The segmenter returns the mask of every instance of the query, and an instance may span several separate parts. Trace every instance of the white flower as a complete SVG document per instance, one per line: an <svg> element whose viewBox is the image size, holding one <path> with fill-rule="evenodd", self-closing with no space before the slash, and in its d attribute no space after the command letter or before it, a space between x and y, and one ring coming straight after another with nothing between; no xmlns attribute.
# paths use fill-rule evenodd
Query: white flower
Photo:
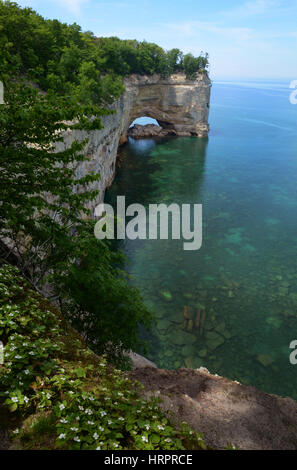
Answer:
<svg viewBox="0 0 297 470"><path fill-rule="evenodd" d="M24 372L27 376L30 372L29 371L29 370L26 369Z"/></svg>
<svg viewBox="0 0 297 470"><path fill-rule="evenodd" d="M105 411L101 411L100 413L101 417L107 416L106 415L107 413Z"/></svg>
<svg viewBox="0 0 297 470"><path fill-rule="evenodd" d="M162 430L164 430L164 426L159 425L157 426L158 430L164 431Z"/></svg>
<svg viewBox="0 0 297 470"><path fill-rule="evenodd" d="M49 393L47 393L46 398L49 399L51 398L51 394Z"/></svg>
<svg viewBox="0 0 297 470"><path fill-rule="evenodd" d="M60 422L64 424L67 424L68 422L69 421L65 419L61 419Z"/></svg>
<svg viewBox="0 0 297 470"><path fill-rule="evenodd" d="M18 398L17 397L13 397L11 398L12 402L17 403L18 402Z"/></svg>
<svg viewBox="0 0 297 470"><path fill-rule="evenodd" d="M80 442L80 438L79 437L75 437L72 439L76 442Z"/></svg>
<svg viewBox="0 0 297 470"><path fill-rule="evenodd" d="M80 430L76 427L71 427L71 430L76 432L76 431Z"/></svg>
<svg viewBox="0 0 297 470"><path fill-rule="evenodd" d="M24 402L27 403L29 402L29 398L25 396L24 398Z"/></svg>
<svg viewBox="0 0 297 470"><path fill-rule="evenodd" d="M19 359L23 358L19 355L15 356L15 359Z"/></svg>
<svg viewBox="0 0 297 470"><path fill-rule="evenodd" d="M91 426L95 424L94 422L90 421L88 421L87 424L91 425Z"/></svg>
<svg viewBox="0 0 297 470"><path fill-rule="evenodd" d="M64 404L60 404L59 407L61 411L64 409L65 409L65 405Z"/></svg>
<svg viewBox="0 0 297 470"><path fill-rule="evenodd" d="M112 420L108 420L108 425L114 424L113 423L113 421Z"/></svg>
<svg viewBox="0 0 297 470"><path fill-rule="evenodd" d="M146 430L149 430L150 429L150 425L148 424L145 425Z"/></svg>
<svg viewBox="0 0 297 470"><path fill-rule="evenodd" d="M146 436L142 436L142 438L141 438L143 442L148 442L148 438Z"/></svg>
<svg viewBox="0 0 297 470"><path fill-rule="evenodd" d="M104 430L104 428L100 426L98 427L99 431L103 432Z"/></svg>
<svg viewBox="0 0 297 470"><path fill-rule="evenodd" d="M119 417L118 420L120 421L124 421L124 418L123 417Z"/></svg>
<svg viewBox="0 0 297 470"><path fill-rule="evenodd" d="M99 451L101 450L101 447L99 446L95 449Z"/></svg>
<svg viewBox="0 0 297 470"><path fill-rule="evenodd" d="M93 434L93 437L96 441L99 437L99 436L96 432Z"/></svg>
<svg viewBox="0 0 297 470"><path fill-rule="evenodd" d="M19 429L17 429L12 432L15 434L19 434Z"/></svg>
<svg viewBox="0 0 297 470"><path fill-rule="evenodd" d="M61 439L65 439L66 438L66 434L60 434L58 438Z"/></svg>

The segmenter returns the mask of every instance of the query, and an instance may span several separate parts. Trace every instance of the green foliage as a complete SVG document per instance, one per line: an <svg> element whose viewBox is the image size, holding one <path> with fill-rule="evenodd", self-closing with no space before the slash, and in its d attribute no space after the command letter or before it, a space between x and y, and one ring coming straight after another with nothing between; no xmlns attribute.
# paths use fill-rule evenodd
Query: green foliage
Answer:
<svg viewBox="0 0 297 470"><path fill-rule="evenodd" d="M141 327L149 328L151 316L143 305L138 291L128 284L123 268L124 258L117 252L112 252L106 243L98 241L94 235L94 223L82 220L82 215L88 216L89 212L84 205L99 193L89 185L99 180L99 174L91 174L78 178L75 173L76 164L86 159L82 152L86 142L74 142L68 149L59 150L55 147L64 139L62 134L67 129L100 127L100 120L87 121L84 115L85 106L82 110L75 100L58 97L51 91L44 95L23 80L7 82L4 106L0 108L0 194L1 205L0 226L0 239L8 239L11 252L18 254L18 267L34 286L41 287L50 276L51 285L55 287L54 296L59 299L64 314L70 316L73 323L79 331L83 331L95 350L100 353L108 348L109 358L123 363L123 350L136 350L140 347L139 336ZM84 70L92 70L92 64Z"/></svg>
<svg viewBox="0 0 297 470"><path fill-rule="evenodd" d="M141 329L149 329L153 319L151 315L144 305L138 290L128 283L127 275L124 269L125 259L121 252L110 249L106 241L99 241L94 236L94 222L81 225L73 239L72 256L76 261L70 263L64 256L63 261L56 262L53 280L57 290L61 293L60 300L61 310L78 332L83 330L85 338L95 352L99 354L105 353L112 362L122 366L127 362L124 352L132 349L138 351L146 346L140 340Z"/></svg>
<svg viewBox="0 0 297 470"><path fill-rule="evenodd" d="M67 247L71 242L71 231L77 225L81 224L81 215L89 213L85 208L85 202L92 199L97 195L97 191L90 189L90 184L100 179L98 174L89 174L80 178L75 176L75 166L85 158L82 151L86 142L74 142L69 148L58 151L56 147L63 139L63 133L66 129L86 126L101 128L99 119L87 122L83 111L74 100L56 96L51 92L44 95L23 80L5 82L5 103L0 106L0 198L1 202L0 231L0 239L11 238L11 249L19 255L19 264L23 273L28 276L35 285L43 281L45 273L54 267L58 256L62 256L60 250L67 252ZM73 186L77 184L78 192L73 191ZM71 125L67 122L74 120L76 124Z"/></svg>
<svg viewBox="0 0 297 470"><path fill-rule="evenodd" d="M29 8L21 8L14 2L0 0L0 78L3 74L4 65L14 66L19 74L24 74L36 83L44 90L52 90L62 95L74 95L84 104L86 99L96 105L112 102L122 94L124 89L122 77L133 73L142 74L150 74L158 73L165 77L174 72L184 70L184 60L182 52L176 49L167 52L157 45L146 41L140 42L133 40L121 40L117 37L105 38L97 38L90 32L83 33L77 24L68 25L55 20L46 20ZM208 56L203 53L189 64L189 58L186 59L186 66L185 70L189 78L194 78L195 73L206 70L208 65Z"/></svg>
<svg viewBox="0 0 297 470"><path fill-rule="evenodd" d="M17 414L21 427L13 430L11 435L16 437L24 449L62 449L109 450L130 449L151 450L206 449L205 443L202 435L193 431L183 422L179 427L170 423L174 416L165 416L161 410L159 401L155 399L148 401L141 399L141 385L130 381L124 373L109 366L104 357L98 357L86 348L79 337L60 316L58 312L27 283L18 273L17 269L8 265L3 265L0 270L0 339L4 344L4 365L0 366L0 401L13 415Z"/></svg>

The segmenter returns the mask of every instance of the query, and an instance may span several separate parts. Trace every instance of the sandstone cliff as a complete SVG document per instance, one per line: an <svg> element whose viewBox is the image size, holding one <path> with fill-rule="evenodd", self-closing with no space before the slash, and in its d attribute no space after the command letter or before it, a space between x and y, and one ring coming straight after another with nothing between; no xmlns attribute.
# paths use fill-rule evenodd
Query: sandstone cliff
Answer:
<svg viewBox="0 0 297 470"><path fill-rule="evenodd" d="M207 74L200 74L195 81L187 80L184 74L176 74L164 79L157 74L150 76L144 76L132 75L125 79L126 92L110 108L116 112L102 118L103 129L90 132L76 130L71 132L66 132L64 142L59 144L58 149L69 147L74 140L90 139L85 149L85 155L90 158L82 163L77 170L79 177L92 171L101 175L99 186L100 193L96 201L92 202L91 209L104 200L105 189L112 183L115 173L117 151L119 146L127 141L127 135L129 127L136 118L143 116L148 116L157 120L163 129L172 130L173 134L180 136L188 136L207 137L209 129L208 121L211 83Z"/></svg>

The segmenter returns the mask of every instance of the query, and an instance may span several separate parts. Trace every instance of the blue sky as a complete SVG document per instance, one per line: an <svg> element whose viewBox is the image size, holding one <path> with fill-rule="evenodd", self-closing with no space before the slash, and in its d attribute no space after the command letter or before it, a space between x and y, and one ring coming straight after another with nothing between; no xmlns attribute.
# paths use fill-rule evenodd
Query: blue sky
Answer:
<svg viewBox="0 0 297 470"><path fill-rule="evenodd" d="M209 52L211 64L211 77L216 79L231 78L297 79L297 0L141 0L15 0L22 6L30 6L47 18L56 18L64 22L80 24L84 30L90 30L99 36L108 36L115 35L121 38L145 40L157 43L166 49L177 47L186 52L197 54L202 50Z"/></svg>

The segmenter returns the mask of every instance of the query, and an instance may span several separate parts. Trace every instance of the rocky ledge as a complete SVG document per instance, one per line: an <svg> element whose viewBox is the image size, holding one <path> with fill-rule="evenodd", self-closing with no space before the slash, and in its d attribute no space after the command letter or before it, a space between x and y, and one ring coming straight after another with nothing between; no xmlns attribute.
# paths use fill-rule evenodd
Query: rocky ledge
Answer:
<svg viewBox="0 0 297 470"><path fill-rule="evenodd" d="M188 369L180 369L176 371L163 370L152 367L135 368L130 374L130 378L140 381L144 386L144 393L146 397L154 395L160 396L163 401L163 408L167 411L171 410L176 414L179 421L186 421L196 430L204 433L206 442L212 449L225 449L228 443L242 450L297 450L297 404L292 398L283 398L265 393L251 386L246 386L209 373L204 367L196 370Z"/></svg>
<svg viewBox="0 0 297 470"><path fill-rule="evenodd" d="M128 136L134 139L152 138L161 137L171 136L175 136L177 135L175 130L173 129L165 129L161 127L154 124L141 125L135 124L134 126L130 128L128 132Z"/></svg>

